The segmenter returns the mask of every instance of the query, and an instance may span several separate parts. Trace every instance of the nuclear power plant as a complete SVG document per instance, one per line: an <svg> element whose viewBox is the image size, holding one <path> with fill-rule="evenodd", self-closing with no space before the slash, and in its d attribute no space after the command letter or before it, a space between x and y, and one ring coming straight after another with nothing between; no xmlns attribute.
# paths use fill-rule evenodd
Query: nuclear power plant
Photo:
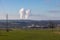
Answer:
<svg viewBox="0 0 60 40"><path fill-rule="evenodd" d="M19 10L20 18L20 19L24 20L22 19L28 19L31 12L31 10L30 9L24 10L26 9L22 8Z"/></svg>

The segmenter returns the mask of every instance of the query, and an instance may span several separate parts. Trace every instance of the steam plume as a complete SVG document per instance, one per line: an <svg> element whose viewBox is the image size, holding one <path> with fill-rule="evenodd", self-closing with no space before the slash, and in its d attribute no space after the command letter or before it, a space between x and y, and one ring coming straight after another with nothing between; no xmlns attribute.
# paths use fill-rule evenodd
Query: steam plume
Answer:
<svg viewBox="0 0 60 40"><path fill-rule="evenodd" d="M27 11L26 9L25 19L28 19L30 13L30 9L28 9Z"/></svg>
<svg viewBox="0 0 60 40"><path fill-rule="evenodd" d="M25 11L24 8L21 8L19 12L20 14L20 19L24 19L24 15Z"/></svg>

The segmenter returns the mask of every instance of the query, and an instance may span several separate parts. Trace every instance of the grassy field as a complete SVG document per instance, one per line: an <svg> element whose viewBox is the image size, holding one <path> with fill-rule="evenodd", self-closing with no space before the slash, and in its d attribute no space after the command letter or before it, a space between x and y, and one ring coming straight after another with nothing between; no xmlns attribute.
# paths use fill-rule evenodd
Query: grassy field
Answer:
<svg viewBox="0 0 60 40"><path fill-rule="evenodd" d="M53 31L53 32L50 30L15 30L13 31L8 32L2 31L0 31L0 40L60 40L60 34L58 33L55 32L57 31Z"/></svg>

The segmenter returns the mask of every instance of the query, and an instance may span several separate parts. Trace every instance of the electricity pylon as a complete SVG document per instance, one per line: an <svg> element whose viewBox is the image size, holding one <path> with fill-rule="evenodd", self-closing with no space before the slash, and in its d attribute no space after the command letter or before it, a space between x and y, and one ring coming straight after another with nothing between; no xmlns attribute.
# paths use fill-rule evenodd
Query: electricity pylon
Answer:
<svg viewBox="0 0 60 40"><path fill-rule="evenodd" d="M8 25L8 14L6 14L6 31L9 32Z"/></svg>

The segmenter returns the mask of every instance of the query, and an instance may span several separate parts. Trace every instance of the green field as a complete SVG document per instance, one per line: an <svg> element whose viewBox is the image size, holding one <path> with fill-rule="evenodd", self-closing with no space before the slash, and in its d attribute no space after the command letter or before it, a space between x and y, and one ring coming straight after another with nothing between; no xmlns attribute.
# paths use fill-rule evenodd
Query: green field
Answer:
<svg viewBox="0 0 60 40"><path fill-rule="evenodd" d="M54 33L57 31L53 31L53 32L50 30L14 30L9 32L3 31L1 31L0 34L0 40L60 40L60 34L58 33Z"/></svg>

